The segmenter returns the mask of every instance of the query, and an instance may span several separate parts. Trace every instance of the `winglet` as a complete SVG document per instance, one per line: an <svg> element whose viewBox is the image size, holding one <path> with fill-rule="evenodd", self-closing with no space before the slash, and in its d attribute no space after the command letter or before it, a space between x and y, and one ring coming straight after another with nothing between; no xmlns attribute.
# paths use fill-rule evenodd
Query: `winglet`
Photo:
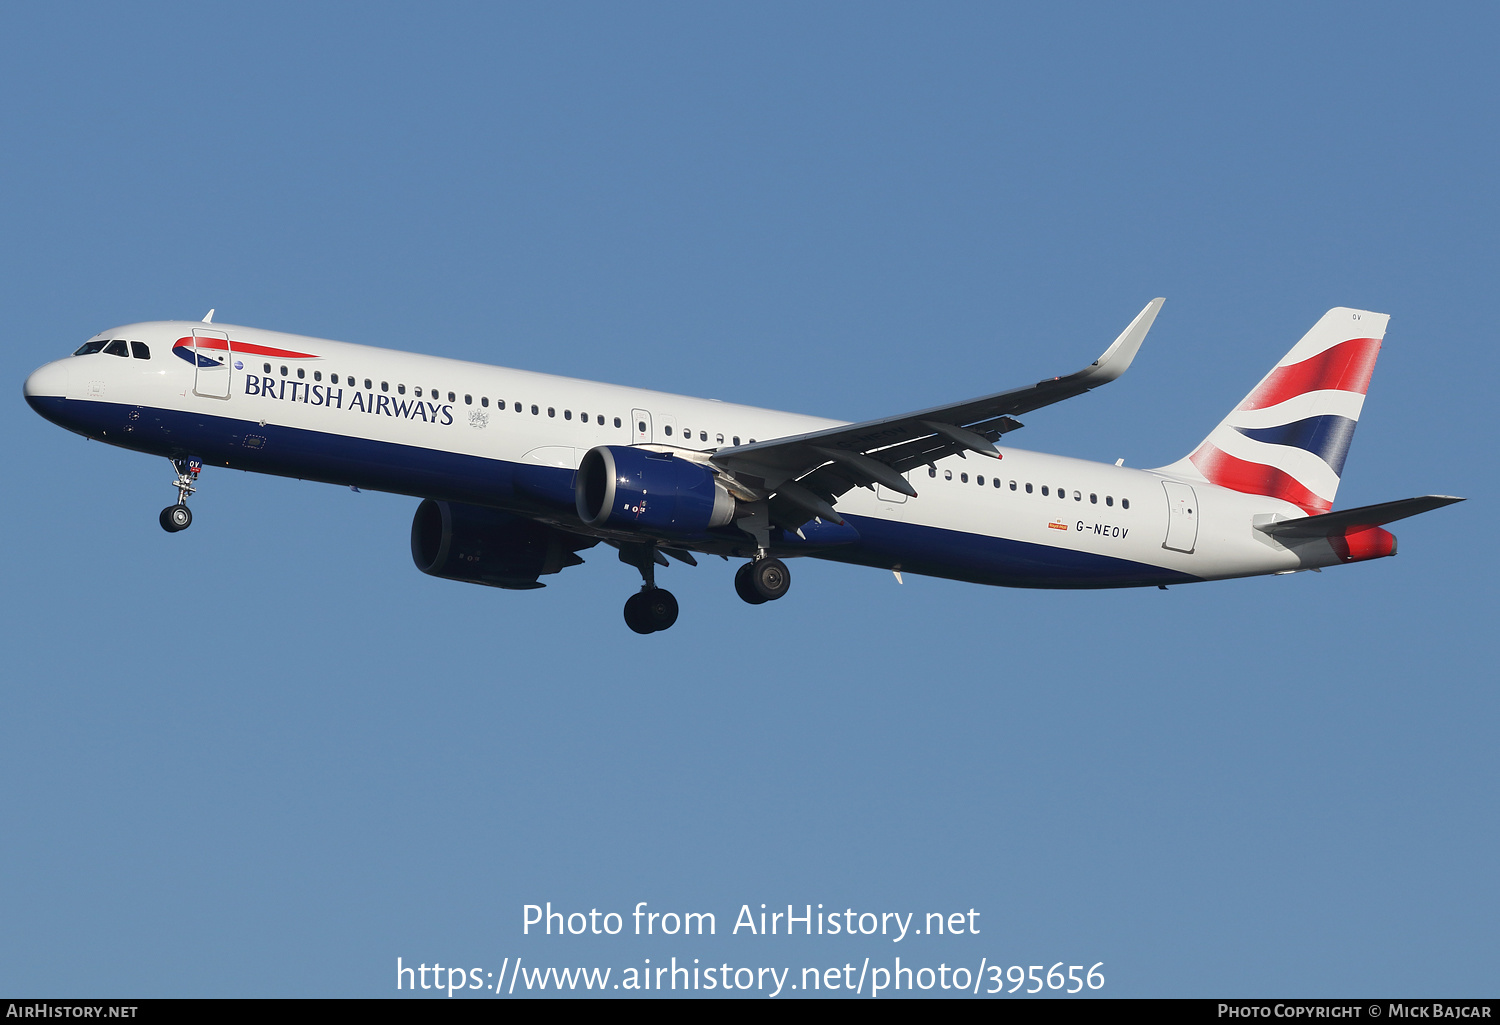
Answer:
<svg viewBox="0 0 1500 1025"><path fill-rule="evenodd" d="M1110 382L1122 375L1129 367L1166 299L1158 297L1152 300L1137 316L1098 359L1079 376L1090 388Z"/></svg>

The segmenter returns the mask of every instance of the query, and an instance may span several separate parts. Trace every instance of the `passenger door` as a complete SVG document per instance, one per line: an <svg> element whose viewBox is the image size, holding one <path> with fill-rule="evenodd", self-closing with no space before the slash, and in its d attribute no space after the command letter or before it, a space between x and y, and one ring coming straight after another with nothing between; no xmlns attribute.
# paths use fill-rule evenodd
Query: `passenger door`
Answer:
<svg viewBox="0 0 1500 1025"><path fill-rule="evenodd" d="M1164 481L1163 485L1166 493L1168 508L1168 526L1163 548L1191 554L1195 548L1198 517L1198 506L1193 488L1185 483Z"/></svg>
<svg viewBox="0 0 1500 1025"><path fill-rule="evenodd" d="M228 335L222 332L195 328L193 332L196 372L194 393L200 396L227 399L230 394L232 369Z"/></svg>
<svg viewBox="0 0 1500 1025"><path fill-rule="evenodd" d="M653 439L652 418L648 410L634 409L632 413L632 444L651 444Z"/></svg>

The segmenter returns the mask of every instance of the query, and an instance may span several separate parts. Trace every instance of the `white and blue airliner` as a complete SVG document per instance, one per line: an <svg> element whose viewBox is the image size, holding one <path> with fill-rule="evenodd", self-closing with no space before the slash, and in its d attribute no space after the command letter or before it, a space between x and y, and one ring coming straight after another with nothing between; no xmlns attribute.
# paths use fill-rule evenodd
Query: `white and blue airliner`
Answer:
<svg viewBox="0 0 1500 1025"><path fill-rule="evenodd" d="M641 573L643 585L625 604L625 621L638 634L666 630L679 616L676 599L656 583L656 569L672 558L696 566L695 553L739 560L735 590L750 605L780 599L790 588L789 557L811 557L984 584L1049 588L1143 587L1315 569L1395 554L1395 539L1381 525L1461 499L1432 495L1336 512L1331 506L1389 317L1346 307L1330 310L1191 454L1165 468L1139 469L1024 451L1004 442L1022 414L1107 384L1127 370L1161 307L1161 298L1148 304L1096 361L1079 372L961 402L854 423L212 322L168 321L132 324L102 332L26 379L25 400L46 419L85 437L170 459L179 498L159 514L164 530L178 532L193 522L188 504L205 466L229 467L421 498L410 531L416 567L433 576L509 589L541 588L541 578L582 562L579 552L605 542Z"/></svg>

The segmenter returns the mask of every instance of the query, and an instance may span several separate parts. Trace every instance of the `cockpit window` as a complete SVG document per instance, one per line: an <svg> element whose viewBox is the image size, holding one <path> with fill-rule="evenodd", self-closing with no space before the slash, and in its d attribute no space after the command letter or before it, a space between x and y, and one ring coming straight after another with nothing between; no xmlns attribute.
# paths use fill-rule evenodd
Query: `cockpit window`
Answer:
<svg viewBox="0 0 1500 1025"><path fill-rule="evenodd" d="M130 341L130 347L134 358L148 360L151 358L149 347L144 343L137 341Z"/></svg>
<svg viewBox="0 0 1500 1025"><path fill-rule="evenodd" d="M128 358L127 346L125 340L113 340L105 347L104 352L107 354Z"/></svg>
<svg viewBox="0 0 1500 1025"><path fill-rule="evenodd" d="M73 355L78 356L98 353L108 344L108 340L92 340L85 343L76 350Z"/></svg>

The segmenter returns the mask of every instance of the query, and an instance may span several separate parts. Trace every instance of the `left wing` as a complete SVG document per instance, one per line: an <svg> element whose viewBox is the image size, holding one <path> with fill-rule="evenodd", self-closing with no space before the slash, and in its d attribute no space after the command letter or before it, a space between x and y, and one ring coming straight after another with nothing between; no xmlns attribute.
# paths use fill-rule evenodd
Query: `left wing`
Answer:
<svg viewBox="0 0 1500 1025"><path fill-rule="evenodd" d="M967 450L998 458L993 444L1002 434L1023 426L1012 417L1078 395L1118 378L1128 368L1165 300L1159 297L1147 305L1094 364L1072 374L962 402L816 432L717 450L709 460L744 490L746 499L770 499L770 521L794 530L815 516L843 524L833 506L838 497L855 487L873 488L876 483L913 497L918 493L902 475L911 469Z"/></svg>

